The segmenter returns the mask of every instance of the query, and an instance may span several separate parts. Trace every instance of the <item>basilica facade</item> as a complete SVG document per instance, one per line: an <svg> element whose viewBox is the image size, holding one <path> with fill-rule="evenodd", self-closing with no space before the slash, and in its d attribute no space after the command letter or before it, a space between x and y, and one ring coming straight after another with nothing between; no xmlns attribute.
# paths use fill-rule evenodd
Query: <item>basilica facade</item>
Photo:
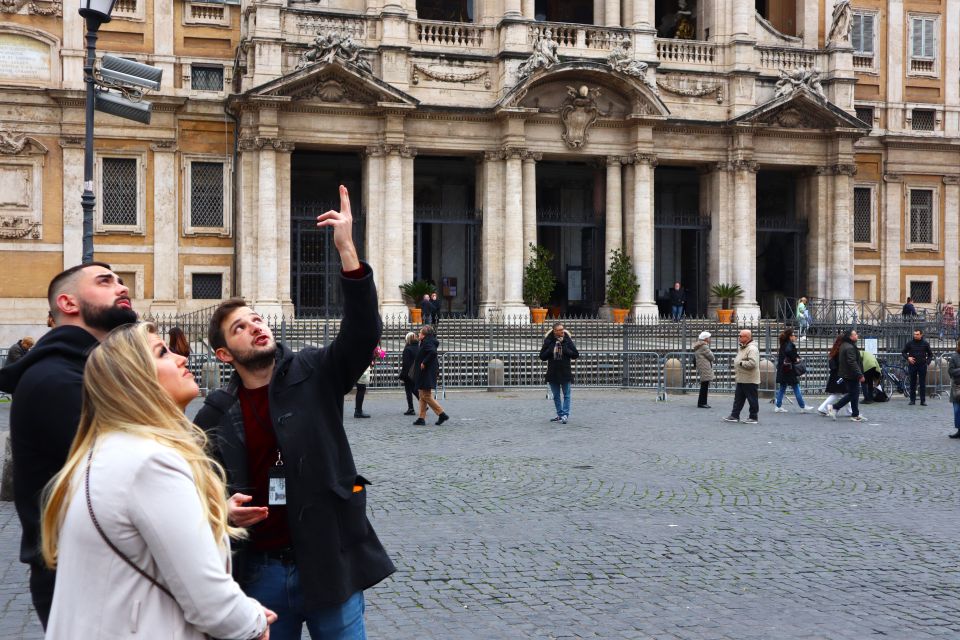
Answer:
<svg viewBox="0 0 960 640"><path fill-rule="evenodd" d="M416 278L436 282L448 311L482 317L492 311L523 315L522 275L533 243L548 248L558 284L548 304L559 313L595 313L604 309L605 274L614 248L631 256L640 287L633 307L638 316L653 317L675 281L687 289L688 313L707 314L717 302L708 291L715 283L738 283L745 293L735 304L740 317L771 315L779 296L898 301L912 295L921 305L960 300L960 0L584 0L242 0L240 4L183 0L117 0L113 21L102 27L98 49L163 68L163 88L150 95L154 121L147 126L97 114L95 254L123 275L141 311L182 313L202 309L229 295L242 295L267 313L338 314L338 263L330 238L315 227L315 216L338 205L337 184L347 185L353 197L358 244L376 274L383 314L406 313L399 285ZM57 271L81 261L83 132L82 19L58 0L15 1L0 5L0 253L5 268L0 285L0 338L43 326L46 284Z"/></svg>

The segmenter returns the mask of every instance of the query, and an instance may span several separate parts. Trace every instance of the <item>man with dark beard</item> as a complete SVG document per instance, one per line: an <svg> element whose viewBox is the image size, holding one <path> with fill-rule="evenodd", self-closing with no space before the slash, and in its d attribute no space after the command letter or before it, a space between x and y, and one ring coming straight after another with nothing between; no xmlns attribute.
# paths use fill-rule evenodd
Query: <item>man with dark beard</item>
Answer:
<svg viewBox="0 0 960 640"><path fill-rule="evenodd" d="M231 524L249 528L249 539L235 545L234 574L246 594L277 613L278 619L269 629L272 640L299 640L305 623L313 640L359 640L365 637L363 592L396 570L366 518L367 480L358 475L343 424L344 397L367 367L382 331L371 267L360 262L352 237L352 218L347 190L340 186L341 211L329 211L318 217L318 226L330 228L343 265L340 280L344 314L337 337L326 348L304 347L295 353L275 340L267 321L240 298L221 303L211 318L208 339L218 358L236 369L227 388L209 395L194 421L209 435L211 453L223 464L233 495L230 500Z"/></svg>
<svg viewBox="0 0 960 640"><path fill-rule="evenodd" d="M0 390L14 394L10 417L10 437L12 449L15 506L22 525L20 560L30 566L30 588L33 604L45 629L54 592L55 573L44 566L39 547L39 530L41 494L46 484L64 465L80 419L82 378L88 352L111 330L121 325L138 321L132 308L128 289L107 263L93 262L71 268L55 276L48 287L48 304L55 326L21 360L0 370Z"/></svg>

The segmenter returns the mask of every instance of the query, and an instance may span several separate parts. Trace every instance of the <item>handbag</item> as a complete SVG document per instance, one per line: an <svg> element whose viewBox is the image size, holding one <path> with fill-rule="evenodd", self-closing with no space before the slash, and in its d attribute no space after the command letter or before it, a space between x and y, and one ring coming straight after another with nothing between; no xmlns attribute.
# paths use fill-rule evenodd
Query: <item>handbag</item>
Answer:
<svg viewBox="0 0 960 640"><path fill-rule="evenodd" d="M414 362L410 367L407 372L407 379L411 381L411 382L416 380L416 375L417 371L416 362Z"/></svg>
<svg viewBox="0 0 960 640"><path fill-rule="evenodd" d="M796 361L798 362L793 363L793 371L795 375L800 376L804 375L807 371L806 364L801 360Z"/></svg>

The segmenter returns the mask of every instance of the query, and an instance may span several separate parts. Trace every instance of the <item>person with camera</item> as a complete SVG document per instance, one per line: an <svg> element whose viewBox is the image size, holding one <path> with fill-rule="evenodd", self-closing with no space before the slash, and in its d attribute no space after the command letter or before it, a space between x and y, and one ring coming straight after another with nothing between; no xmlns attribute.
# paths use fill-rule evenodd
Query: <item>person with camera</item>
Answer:
<svg viewBox="0 0 960 640"><path fill-rule="evenodd" d="M562 323L557 322L545 337L539 356L541 360L547 361L546 381L550 386L557 415L550 421L566 424L569 419L571 404L571 387L573 379L571 361L579 357L579 353L570 333L566 331Z"/></svg>

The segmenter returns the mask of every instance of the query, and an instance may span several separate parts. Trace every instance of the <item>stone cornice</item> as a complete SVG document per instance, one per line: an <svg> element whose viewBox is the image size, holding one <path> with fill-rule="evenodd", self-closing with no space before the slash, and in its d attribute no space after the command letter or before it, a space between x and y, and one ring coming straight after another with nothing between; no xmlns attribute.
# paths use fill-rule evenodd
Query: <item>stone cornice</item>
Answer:
<svg viewBox="0 0 960 640"><path fill-rule="evenodd" d="M943 177L943 183L946 185L960 185L960 175L948 175Z"/></svg>

